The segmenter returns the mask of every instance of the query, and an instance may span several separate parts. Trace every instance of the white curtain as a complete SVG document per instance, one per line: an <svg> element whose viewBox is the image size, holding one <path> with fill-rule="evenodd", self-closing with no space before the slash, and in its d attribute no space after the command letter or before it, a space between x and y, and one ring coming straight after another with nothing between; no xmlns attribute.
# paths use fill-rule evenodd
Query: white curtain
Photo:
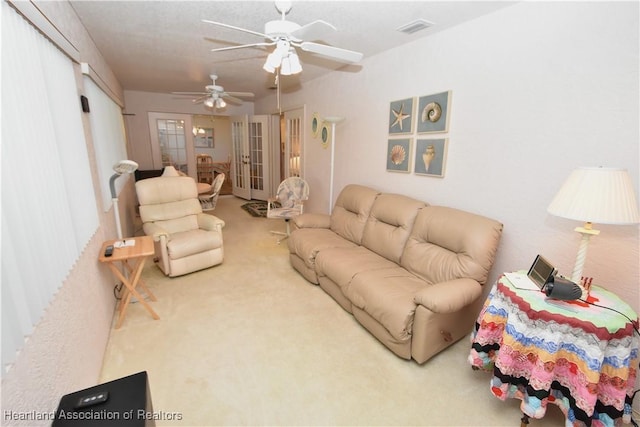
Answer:
<svg viewBox="0 0 640 427"><path fill-rule="evenodd" d="M89 114L92 132L93 143L96 155L99 180L102 190L102 196L103 208L105 212L111 208L112 202L109 184L109 179L114 173L113 166L121 160L127 159L125 133L125 128L121 108L94 83L90 78L85 76L84 83L86 94L89 101L90 110ZM116 196L118 195L130 176L124 175L115 181Z"/></svg>
<svg viewBox="0 0 640 427"><path fill-rule="evenodd" d="M2 64L1 199L1 245L0 249L2 290L2 374L15 359L17 354L98 227L98 214L81 118L82 114L71 60L60 51L3 1L2 6Z"/></svg>

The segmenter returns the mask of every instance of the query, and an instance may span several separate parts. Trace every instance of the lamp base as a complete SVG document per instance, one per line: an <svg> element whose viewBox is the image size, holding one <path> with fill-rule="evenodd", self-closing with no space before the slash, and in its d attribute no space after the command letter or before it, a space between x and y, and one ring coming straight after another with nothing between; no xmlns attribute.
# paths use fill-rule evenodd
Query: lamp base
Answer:
<svg viewBox="0 0 640 427"><path fill-rule="evenodd" d="M589 241L592 235L598 235L601 231L592 229L591 223L585 223L584 227L578 227L573 231L579 232L582 236L571 277L571 279L574 283L579 284L581 283L583 269L586 259Z"/></svg>

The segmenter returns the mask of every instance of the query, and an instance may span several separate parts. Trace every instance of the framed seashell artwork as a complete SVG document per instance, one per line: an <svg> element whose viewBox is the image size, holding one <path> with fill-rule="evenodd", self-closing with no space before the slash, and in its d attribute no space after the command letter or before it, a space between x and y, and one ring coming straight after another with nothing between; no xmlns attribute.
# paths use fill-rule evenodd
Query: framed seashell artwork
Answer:
<svg viewBox="0 0 640 427"><path fill-rule="evenodd" d="M451 98L451 91L424 96L418 98L417 125L417 133L424 133L448 132L449 123Z"/></svg>
<svg viewBox="0 0 640 427"><path fill-rule="evenodd" d="M322 147L326 149L329 145L332 136L331 133L331 124L327 122L323 121L321 127L320 132L320 136Z"/></svg>
<svg viewBox="0 0 640 427"><path fill-rule="evenodd" d="M414 173L418 175L423 175L435 177L444 177L447 155L448 139L445 138L441 139L417 139L414 163Z"/></svg>
<svg viewBox="0 0 640 427"><path fill-rule="evenodd" d="M400 139L389 139L388 142L386 165L387 171L400 172L410 172L410 166L412 142L412 138L404 138Z"/></svg>
<svg viewBox="0 0 640 427"><path fill-rule="evenodd" d="M319 136L321 129L322 125L322 121L318 113L313 113L312 119L311 122L311 129L313 138L317 138Z"/></svg>
<svg viewBox="0 0 640 427"><path fill-rule="evenodd" d="M414 114L414 98L408 98L403 100L393 101L390 104L389 119L389 135L411 134L413 132Z"/></svg>

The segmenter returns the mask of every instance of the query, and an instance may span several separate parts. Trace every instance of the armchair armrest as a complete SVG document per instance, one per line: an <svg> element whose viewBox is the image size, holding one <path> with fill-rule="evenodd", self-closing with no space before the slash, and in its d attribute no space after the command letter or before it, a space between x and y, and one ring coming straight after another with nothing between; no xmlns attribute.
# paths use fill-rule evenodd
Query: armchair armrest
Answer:
<svg viewBox="0 0 640 427"><path fill-rule="evenodd" d="M326 214L308 213L304 213L297 216L292 219L293 223L299 228L330 228L330 216Z"/></svg>
<svg viewBox="0 0 640 427"><path fill-rule="evenodd" d="M143 224L143 230L145 235L152 236L153 240L157 242L163 236L168 238L169 234L165 229L158 225L150 222Z"/></svg>
<svg viewBox="0 0 640 427"><path fill-rule="evenodd" d="M424 288L417 292L414 298L414 302L423 306L436 313L453 313L472 303L482 294L482 287L479 282L468 278L462 278L438 283Z"/></svg>
<svg viewBox="0 0 640 427"><path fill-rule="evenodd" d="M215 216L207 214L201 214L203 213L197 215L197 219L199 228L210 231L222 231L222 229L225 225L225 222L221 219Z"/></svg>

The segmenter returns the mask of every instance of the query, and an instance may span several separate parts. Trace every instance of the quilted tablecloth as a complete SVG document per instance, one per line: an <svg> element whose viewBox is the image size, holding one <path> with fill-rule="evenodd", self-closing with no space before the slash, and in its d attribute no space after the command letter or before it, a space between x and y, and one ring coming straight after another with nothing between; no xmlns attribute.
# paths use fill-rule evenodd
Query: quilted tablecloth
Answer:
<svg viewBox="0 0 640 427"><path fill-rule="evenodd" d="M493 372L490 388L492 393L500 399L517 398L522 400L521 407L523 413L533 418L543 418L549 402L558 405L565 415L567 426L615 426L630 420L631 401L639 360L638 317L631 307L614 294L600 287L593 286L587 303L580 301L560 301L548 299L542 291L516 288L505 276L501 276L492 289L480 313L471 337L472 344L469 361L473 367Z"/></svg>

